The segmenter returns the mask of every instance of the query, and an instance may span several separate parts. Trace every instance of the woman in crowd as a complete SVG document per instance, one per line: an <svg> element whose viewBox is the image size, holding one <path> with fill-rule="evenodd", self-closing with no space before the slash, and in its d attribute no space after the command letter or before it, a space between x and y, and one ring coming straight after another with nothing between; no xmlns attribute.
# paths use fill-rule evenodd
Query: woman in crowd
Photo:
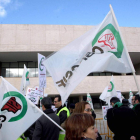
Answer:
<svg viewBox="0 0 140 140"><path fill-rule="evenodd" d="M90 104L87 102L83 101L81 102L76 103L74 111L74 113L84 113L92 115L95 121L96 115L92 109L91 108ZM98 136L96 140L102 140L102 138L98 132Z"/></svg>
<svg viewBox="0 0 140 140"><path fill-rule="evenodd" d="M94 120L92 116L88 114L82 113L75 113L73 114L67 119L65 124L66 128L66 133L65 140L96 140L97 136L97 133L98 131L94 126L95 121Z"/></svg>

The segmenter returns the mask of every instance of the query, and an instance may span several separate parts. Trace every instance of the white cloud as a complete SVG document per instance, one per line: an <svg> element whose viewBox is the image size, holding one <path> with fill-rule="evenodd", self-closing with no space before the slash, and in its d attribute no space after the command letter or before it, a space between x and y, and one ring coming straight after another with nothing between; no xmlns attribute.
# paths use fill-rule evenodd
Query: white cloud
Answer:
<svg viewBox="0 0 140 140"><path fill-rule="evenodd" d="M6 5L10 3L12 1L10 0L0 0L0 2L1 4Z"/></svg>
<svg viewBox="0 0 140 140"><path fill-rule="evenodd" d="M20 0L0 0L0 17L4 17L7 15L7 11L10 12L8 11L16 10L23 4L18 1Z"/></svg>
<svg viewBox="0 0 140 140"><path fill-rule="evenodd" d="M0 17L5 17L6 15L6 9L5 11L4 7L0 6Z"/></svg>

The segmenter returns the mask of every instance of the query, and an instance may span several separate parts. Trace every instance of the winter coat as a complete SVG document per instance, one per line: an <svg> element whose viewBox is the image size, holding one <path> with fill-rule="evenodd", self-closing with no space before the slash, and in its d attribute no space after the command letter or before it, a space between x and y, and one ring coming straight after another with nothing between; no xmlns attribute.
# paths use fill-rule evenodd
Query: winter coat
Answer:
<svg viewBox="0 0 140 140"><path fill-rule="evenodd" d="M137 105L134 105L133 109L135 112L137 117L135 127L138 127L139 129L140 123L140 104L135 104ZM140 132L138 128L136 131L136 139L139 140L140 140Z"/></svg>
<svg viewBox="0 0 140 140"><path fill-rule="evenodd" d="M47 116L42 115L36 122L35 126L35 130L34 131L32 140L58 140L59 134L59 128L51 121L47 118L45 117ZM60 125L60 121L58 116L56 115L52 109L47 109L43 112L46 114L52 119L59 125Z"/></svg>
<svg viewBox="0 0 140 140"><path fill-rule="evenodd" d="M128 106L118 105L120 104L115 104L115 106L107 111L107 122L110 129L114 134L114 140L130 140L131 135L132 136L136 136L136 131L135 127L136 123L135 120L136 122L136 115L134 111L130 108Z"/></svg>

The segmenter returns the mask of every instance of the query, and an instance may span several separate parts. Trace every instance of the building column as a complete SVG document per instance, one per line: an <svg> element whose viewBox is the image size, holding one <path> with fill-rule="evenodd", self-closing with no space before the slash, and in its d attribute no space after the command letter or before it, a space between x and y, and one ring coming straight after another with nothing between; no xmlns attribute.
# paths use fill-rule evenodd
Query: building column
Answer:
<svg viewBox="0 0 140 140"><path fill-rule="evenodd" d="M83 100L83 96L81 94L79 97L79 102L82 102Z"/></svg>

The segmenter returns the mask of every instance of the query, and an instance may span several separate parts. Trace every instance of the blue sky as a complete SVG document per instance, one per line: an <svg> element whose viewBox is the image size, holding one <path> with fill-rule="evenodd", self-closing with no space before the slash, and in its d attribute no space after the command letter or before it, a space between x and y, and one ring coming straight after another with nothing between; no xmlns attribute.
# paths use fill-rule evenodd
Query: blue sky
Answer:
<svg viewBox="0 0 140 140"><path fill-rule="evenodd" d="M102 21L106 15L109 11L110 10L109 5L110 3L112 6L119 24L119 26L132 27L140 27L140 0L0 0L0 24L43 24L64 25L96 25L102 22Z"/></svg>

